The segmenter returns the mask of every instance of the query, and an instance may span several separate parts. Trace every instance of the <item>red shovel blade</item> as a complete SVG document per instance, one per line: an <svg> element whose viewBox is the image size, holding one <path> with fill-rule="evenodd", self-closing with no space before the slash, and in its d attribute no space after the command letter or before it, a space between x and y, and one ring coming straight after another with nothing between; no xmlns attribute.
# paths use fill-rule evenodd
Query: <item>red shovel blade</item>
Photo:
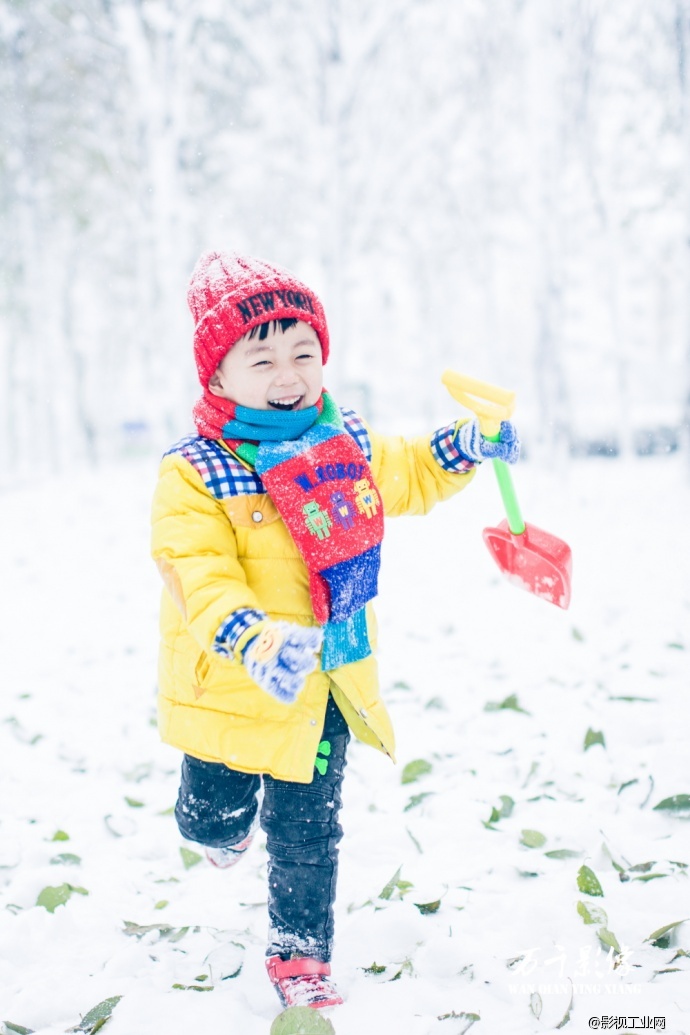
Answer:
<svg viewBox="0 0 690 1035"><path fill-rule="evenodd" d="M539 597L565 609L569 606L571 594L572 554L569 546L559 538L527 523L522 534L514 534L510 531L507 520L503 520L498 527L484 528L483 537L499 568L516 584Z"/></svg>

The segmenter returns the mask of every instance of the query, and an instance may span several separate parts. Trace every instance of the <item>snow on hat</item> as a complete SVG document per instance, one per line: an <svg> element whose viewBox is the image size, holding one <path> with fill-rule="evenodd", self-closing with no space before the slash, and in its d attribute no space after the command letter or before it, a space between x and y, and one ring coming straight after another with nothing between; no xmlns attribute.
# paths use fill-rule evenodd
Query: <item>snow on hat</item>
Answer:
<svg viewBox="0 0 690 1035"><path fill-rule="evenodd" d="M269 320L292 319L301 320L311 325L320 339L323 362L327 361L329 350L329 335L323 306L317 296L287 270L260 260L232 253L208 252L200 257L191 276L187 298L194 321L194 355L201 383L205 387L227 352L241 337L254 327Z"/></svg>

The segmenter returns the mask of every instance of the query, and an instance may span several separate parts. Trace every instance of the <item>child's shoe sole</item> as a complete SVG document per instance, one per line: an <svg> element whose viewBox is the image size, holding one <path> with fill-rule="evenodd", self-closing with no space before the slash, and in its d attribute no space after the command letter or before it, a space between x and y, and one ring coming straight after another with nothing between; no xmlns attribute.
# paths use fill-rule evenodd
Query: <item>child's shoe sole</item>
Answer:
<svg viewBox="0 0 690 1035"><path fill-rule="evenodd" d="M236 845L230 847L216 848L205 846L205 853L207 860L215 867L221 869L228 869L236 865L248 850L254 838L253 830L243 841Z"/></svg>

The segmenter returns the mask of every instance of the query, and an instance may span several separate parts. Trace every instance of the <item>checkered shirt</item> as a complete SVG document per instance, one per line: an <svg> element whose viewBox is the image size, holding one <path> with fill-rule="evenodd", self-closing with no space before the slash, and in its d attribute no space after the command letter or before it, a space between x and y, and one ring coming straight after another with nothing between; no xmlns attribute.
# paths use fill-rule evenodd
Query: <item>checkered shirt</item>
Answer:
<svg viewBox="0 0 690 1035"><path fill-rule="evenodd" d="M352 437L365 455L367 462L371 462L372 458L372 450L371 441L367 430L362 420L354 410L347 408L340 408L346 430Z"/></svg>
<svg viewBox="0 0 690 1035"><path fill-rule="evenodd" d="M215 440L197 436L187 436L171 447L164 456L179 454L191 464L201 477L208 491L218 500L237 495L265 493L262 483L253 470L247 468Z"/></svg>
<svg viewBox="0 0 690 1035"><path fill-rule="evenodd" d="M466 473L474 468L475 464L464 456L457 447L457 421L434 432L430 442L433 455L439 465L446 470L462 473Z"/></svg>
<svg viewBox="0 0 690 1035"><path fill-rule="evenodd" d="M248 608L240 608L229 615L219 628L212 646L214 651L222 656L229 657L233 656L235 647L241 636L254 625L267 619L267 615L260 611Z"/></svg>

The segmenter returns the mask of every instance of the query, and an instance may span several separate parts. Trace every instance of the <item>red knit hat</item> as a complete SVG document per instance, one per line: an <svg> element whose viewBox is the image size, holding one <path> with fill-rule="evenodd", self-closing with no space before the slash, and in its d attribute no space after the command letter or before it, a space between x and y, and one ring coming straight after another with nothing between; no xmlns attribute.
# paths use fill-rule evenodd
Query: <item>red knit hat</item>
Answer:
<svg viewBox="0 0 690 1035"><path fill-rule="evenodd" d="M211 377L230 348L245 334L254 327L269 320L292 318L311 324L320 339L323 363L327 361L329 350L329 335L323 306L317 296L285 269L260 260L232 253L208 252L200 257L191 276L187 299L195 322L194 337L194 355L201 383L206 388Z"/></svg>

